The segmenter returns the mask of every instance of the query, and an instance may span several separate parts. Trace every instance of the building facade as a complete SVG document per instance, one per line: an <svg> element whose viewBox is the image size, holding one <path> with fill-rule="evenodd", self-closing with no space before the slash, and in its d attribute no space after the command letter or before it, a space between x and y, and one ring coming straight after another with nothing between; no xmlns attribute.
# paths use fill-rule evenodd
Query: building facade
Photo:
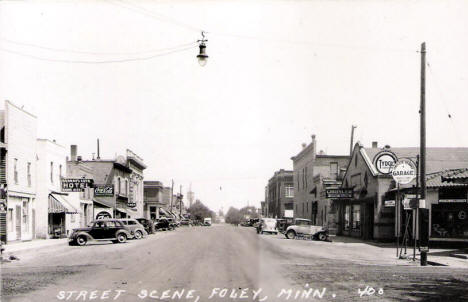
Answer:
<svg viewBox="0 0 468 302"><path fill-rule="evenodd" d="M143 171L148 167L143 163L143 159L127 148L126 152L127 154L127 165L131 170L129 188L129 192L128 197L129 201L128 203L135 206L136 211L135 215L138 217L143 217L144 213L144 175Z"/></svg>
<svg viewBox="0 0 468 302"><path fill-rule="evenodd" d="M346 155L327 155L322 151L317 153L316 149L317 143L315 135L312 135L312 140L309 145L303 144L303 149L295 156L291 158L293 160L294 192L294 217L309 219L315 224L323 225L327 225L329 220L328 218L333 211L330 200L326 200L324 193L326 187L335 185L339 177L341 169L347 166L350 157Z"/></svg>
<svg viewBox="0 0 468 302"><path fill-rule="evenodd" d="M347 199L334 200L338 206L338 234L348 236L359 237L365 239L373 239L385 241L394 239L396 235L395 216L395 200L404 199L404 195L396 197L396 192L416 193L412 187L416 185L416 180L398 189L391 175L383 174L375 167L374 160L381 151L391 151L397 158L407 158L415 161L419 151L419 147L393 148L388 147L378 148L375 142L371 148L365 148L359 141L354 147L353 152L342 183L342 188L353 188L353 198ZM453 193L444 192L448 189L443 186L440 192L443 201L440 203L439 188L434 182L438 174L445 170L468 168L468 148L426 148L426 167L428 183L428 190L426 202L430 211L430 215L433 220L437 212L444 212L437 209L443 206L444 198L453 194L462 194L459 196L465 196L463 192L454 193L454 186L447 190ZM432 209L433 204L437 205ZM439 175L440 180L443 177Z"/></svg>
<svg viewBox="0 0 468 302"><path fill-rule="evenodd" d="M160 208L167 206L167 202L163 198L163 193L164 187L161 181L144 181L144 217L148 219L155 220L159 218Z"/></svg>
<svg viewBox="0 0 468 302"><path fill-rule="evenodd" d="M66 168L66 151L64 147L51 140L45 139L37 139L37 172L36 211L36 238L41 238L45 239L66 237L70 233L72 229L80 226L80 208L73 205L70 200L71 195L78 195L78 193L62 193L61 184L61 179L67 175Z"/></svg>
<svg viewBox="0 0 468 302"><path fill-rule="evenodd" d="M0 112L1 132L2 141L1 146L1 156L0 160L1 168L0 179L5 190L6 213L4 213L6 220L0 222L2 237L8 241L23 240L30 240L35 238L36 213L35 209L36 187L36 150L37 128L37 118L33 115L18 107L6 100L4 110Z"/></svg>
<svg viewBox="0 0 468 302"><path fill-rule="evenodd" d="M269 212L267 216L277 218L292 217L294 192L293 177L293 171L289 171L281 169L281 170L275 172L273 176L270 179L267 187L268 193L266 197L266 202L268 205Z"/></svg>

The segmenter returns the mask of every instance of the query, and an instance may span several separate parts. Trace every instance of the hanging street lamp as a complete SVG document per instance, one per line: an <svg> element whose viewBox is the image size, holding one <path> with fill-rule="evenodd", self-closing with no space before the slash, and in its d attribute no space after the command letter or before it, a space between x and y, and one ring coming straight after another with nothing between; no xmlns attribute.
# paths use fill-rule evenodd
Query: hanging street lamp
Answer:
<svg viewBox="0 0 468 302"><path fill-rule="evenodd" d="M200 66L205 66L207 62L208 56L206 53L206 42L208 42L209 41L205 39L205 32L202 31L201 33L202 35L202 39L197 41L199 42L199 53L197 56Z"/></svg>

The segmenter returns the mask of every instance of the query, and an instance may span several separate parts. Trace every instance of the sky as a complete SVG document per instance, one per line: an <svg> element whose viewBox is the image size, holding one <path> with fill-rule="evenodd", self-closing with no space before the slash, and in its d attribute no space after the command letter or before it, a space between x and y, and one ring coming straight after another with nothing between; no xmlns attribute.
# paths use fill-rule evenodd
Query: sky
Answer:
<svg viewBox="0 0 468 302"><path fill-rule="evenodd" d="M351 125L357 125L354 137L366 146L377 140L380 146L407 147L419 145L420 47L424 41L427 47L427 146L468 147L466 111L468 107L468 1L363 1L201 0L143 1L129 0L70 0L14 1L2 0L0 4L0 101L9 100L38 116L38 136L55 140L69 150L70 144L78 144L78 154L89 160L96 151L96 138L100 139L101 158L113 158L129 148L143 158L148 167L145 171L145 180L159 180L169 186L173 178L176 190L181 187L184 194L191 184L196 197L214 210L231 206L261 205L268 180L278 169L292 169L291 157L300 152L302 143L310 143L312 134L317 135L318 149L336 155L349 154ZM201 30L206 31L208 64L201 68L196 58Z"/></svg>

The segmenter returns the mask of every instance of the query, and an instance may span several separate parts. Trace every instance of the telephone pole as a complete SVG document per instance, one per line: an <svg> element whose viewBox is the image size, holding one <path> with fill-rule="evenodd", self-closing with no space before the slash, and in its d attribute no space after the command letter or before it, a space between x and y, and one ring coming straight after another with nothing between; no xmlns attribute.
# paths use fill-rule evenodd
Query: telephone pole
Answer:
<svg viewBox="0 0 468 302"><path fill-rule="evenodd" d="M174 181L172 178L171 183L172 183L171 188L170 204L170 210L172 214L173 206L173 193L174 185Z"/></svg>
<svg viewBox="0 0 468 302"><path fill-rule="evenodd" d="M420 199L422 202L418 203L418 207L417 211L418 213L417 217L419 229L420 255L420 262L421 266L427 266L427 255L429 239L428 228L428 219L429 217L428 210L425 205L427 187L426 189L426 124L425 91L425 78L426 56L426 46L424 41L421 45L421 61L420 106L420 156L419 160L420 166L420 183L421 187L420 192Z"/></svg>

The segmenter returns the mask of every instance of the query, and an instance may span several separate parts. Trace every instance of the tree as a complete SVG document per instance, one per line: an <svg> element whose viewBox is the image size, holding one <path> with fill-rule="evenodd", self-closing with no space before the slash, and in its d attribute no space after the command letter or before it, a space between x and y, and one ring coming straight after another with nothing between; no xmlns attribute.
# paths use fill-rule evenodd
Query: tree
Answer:
<svg viewBox="0 0 468 302"><path fill-rule="evenodd" d="M201 202L201 201L198 200L187 210L190 215L192 220L198 220L202 221L205 218L211 218L215 217L215 212L212 211Z"/></svg>
<svg viewBox="0 0 468 302"><path fill-rule="evenodd" d="M226 215L225 216L225 222L228 223L234 224L238 224L241 222L242 216L240 212L237 208L231 207L230 207Z"/></svg>
<svg viewBox="0 0 468 302"><path fill-rule="evenodd" d="M240 209L240 213L243 219L246 219L259 218L258 212L256 208L253 206L247 206Z"/></svg>

